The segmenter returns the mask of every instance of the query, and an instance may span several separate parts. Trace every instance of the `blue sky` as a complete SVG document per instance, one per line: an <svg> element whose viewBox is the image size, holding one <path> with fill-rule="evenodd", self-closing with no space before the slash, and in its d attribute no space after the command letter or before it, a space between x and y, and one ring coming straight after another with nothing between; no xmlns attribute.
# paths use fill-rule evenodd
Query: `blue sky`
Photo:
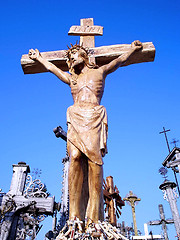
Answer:
<svg viewBox="0 0 180 240"><path fill-rule="evenodd" d="M54 138L53 128L60 125L66 130L66 109L73 103L69 87L61 82L52 74L48 73L29 75L24 75L20 63L21 55L28 53L29 48L37 48L41 51L49 51L67 49L67 44L74 43L80 38L67 35L69 28L73 25L79 25L81 18L93 17L95 25L100 25L104 27L104 33L102 37L96 37L95 46L129 43L137 39L143 42L153 42L156 48L156 55L154 63L144 63L133 65L119 69L107 77L105 91L102 103L107 108L109 125L108 154L104 160L104 177L112 175L122 197L124 197L131 189L141 200L136 209L138 228L144 233L143 224L151 220L159 219L158 204L163 203L167 219L171 217L168 203L163 198L163 194L158 188L164 179L157 172L168 153L164 136L158 134L164 126L172 130L167 134L170 142L174 138L178 139L180 135L179 91L180 87L179 74L180 76L179 59L180 52L179 43L179 37L180 5L178 1L118 1L86 1L82 2L74 1L30 1L1 1L0 30L0 64L1 68L0 95L1 122L0 127L1 136L0 141L0 157L1 163L0 186L6 193L9 189L12 173L12 165L24 160L32 168L42 169L41 180L46 183L49 192L56 197L56 201L60 201L62 176L62 167L61 160L65 155L65 143L60 139ZM126 205L122 210L120 221L125 221L127 225L131 225L132 220L130 207ZM47 222L37 239L43 239L44 233L51 229L51 223ZM175 238L174 225L168 227L170 240ZM161 233L161 227L148 227L155 234ZM173 175L169 169L168 175L169 179L174 181Z"/></svg>

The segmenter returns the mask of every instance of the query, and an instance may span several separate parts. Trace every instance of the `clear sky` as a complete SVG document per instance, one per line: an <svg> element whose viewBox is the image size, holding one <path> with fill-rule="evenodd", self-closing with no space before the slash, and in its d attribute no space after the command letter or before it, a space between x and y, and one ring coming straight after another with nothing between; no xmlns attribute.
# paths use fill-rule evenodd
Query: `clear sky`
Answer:
<svg viewBox="0 0 180 240"><path fill-rule="evenodd" d="M137 222L138 228L144 233L143 224L151 220L159 219L158 204L163 203L166 217L171 219L171 214L168 203L163 198L163 193L158 189L163 180L158 171L168 152L164 136L159 134L163 127L171 129L168 136L170 143L173 138L180 139L180 124L179 95L180 83L179 79L180 71L179 65L180 45L179 23L180 19L180 5L178 0L126 1L117 0L107 1L65 1L49 0L13 1L1 1L0 28L0 66L1 70L0 91L0 106L1 112L0 123L0 157L1 163L0 186L5 193L9 190L12 174L12 165L24 160L29 165L31 169L36 168L42 169L41 180L46 183L49 192L56 197L56 201L60 201L62 176L62 159L65 155L66 150L65 142L55 137L52 129L59 125L66 129L66 109L73 103L69 87L61 82L52 74L48 73L29 75L24 75L20 63L21 54L27 54L30 48L37 48L41 51L49 51L67 49L67 44L74 43L80 38L67 35L69 28L73 25L79 25L81 18L93 17L95 25L100 25L104 27L104 35L95 38L95 46L129 43L138 39L143 42L153 42L156 48L155 62L137 64L119 69L107 77L105 91L102 103L107 108L109 125L108 154L104 160L104 177L112 175L122 198L131 190L142 200L136 207ZM118 222L125 221L128 226L132 224L131 208L127 204L122 210L122 215ZM43 239L44 233L51 229L51 219L41 232L37 239ZM175 239L174 225L168 226L170 240ZM161 234L161 227L148 227L155 234ZM168 174L169 180L175 181L170 169Z"/></svg>

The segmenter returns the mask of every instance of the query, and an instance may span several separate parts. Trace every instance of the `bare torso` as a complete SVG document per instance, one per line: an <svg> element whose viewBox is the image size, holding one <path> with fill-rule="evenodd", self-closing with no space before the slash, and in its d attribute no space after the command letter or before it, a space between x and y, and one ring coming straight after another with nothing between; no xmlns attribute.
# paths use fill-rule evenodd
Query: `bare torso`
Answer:
<svg viewBox="0 0 180 240"><path fill-rule="evenodd" d="M103 94L104 90L105 78L103 75L103 71L99 68L100 69L88 69L85 73L81 73L78 77L76 82L71 82L70 86L72 95L73 96L74 104L84 108L88 108L100 104Z"/></svg>

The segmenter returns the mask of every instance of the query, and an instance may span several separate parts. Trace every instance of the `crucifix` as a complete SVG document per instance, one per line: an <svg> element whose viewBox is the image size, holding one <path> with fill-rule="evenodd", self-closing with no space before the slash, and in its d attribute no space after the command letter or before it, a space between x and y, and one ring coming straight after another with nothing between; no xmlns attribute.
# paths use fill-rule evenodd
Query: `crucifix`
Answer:
<svg viewBox="0 0 180 240"><path fill-rule="evenodd" d="M136 222L135 207L136 206L138 201L141 201L140 197L139 199L135 194L134 195L132 191L129 191L129 195L128 193L127 196L122 200L127 201L127 203L131 206L133 219L134 229L135 236L138 236L137 224Z"/></svg>
<svg viewBox="0 0 180 240"><path fill-rule="evenodd" d="M107 152L107 133L108 127L106 110L104 106L100 105L104 90L106 76L121 67L136 63L147 62L153 61L155 56L155 50L154 45L150 42L146 43L142 43L138 40L128 44L97 47L94 46L94 35L102 35L102 27L93 25L93 19L81 19L81 26L72 26L69 32L70 35L80 35L80 44L71 45L68 50L62 50L58 51L41 53L37 50L31 49L28 55L23 55L21 61L22 67L25 74L34 73L38 73L48 71L56 75L59 79L70 87L74 102L74 104L68 108L67 113L68 132L67 133L67 148L70 159L70 163L68 177L69 197L70 205L69 216L70 220L79 219L85 221L85 216L87 219L86 228L92 223L96 223L104 217L101 214L102 191L103 173L102 164L103 166L103 158ZM83 183L88 177L88 189L83 189ZM84 191L88 199L88 203L86 206L82 192ZM84 171L84 164L88 171Z"/></svg>

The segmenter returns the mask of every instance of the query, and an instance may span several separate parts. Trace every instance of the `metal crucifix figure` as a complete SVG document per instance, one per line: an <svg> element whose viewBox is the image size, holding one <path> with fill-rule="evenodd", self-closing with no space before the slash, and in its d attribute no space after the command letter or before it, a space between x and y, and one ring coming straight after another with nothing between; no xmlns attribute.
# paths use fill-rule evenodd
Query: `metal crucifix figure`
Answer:
<svg viewBox="0 0 180 240"><path fill-rule="evenodd" d="M115 71L120 67L135 63L154 61L155 49L152 43L142 43L139 41L135 41L130 44L108 46L96 48L94 46L94 35L102 35L102 27L93 25L93 19L81 19L81 26L74 26L70 30L69 34L74 35L81 35L80 44L72 45L66 52L65 50L40 54L38 50L31 49L28 55L24 55L21 61L23 69L25 73L34 73L48 71L56 75L59 79L70 87L74 102L74 104L68 108L67 113L68 132L67 133L67 144L68 154L70 158L69 177L69 183L70 209L69 216L70 220L77 218L83 220L87 217L87 226L92 222L96 223L102 217L100 213L100 206L102 193L103 173L103 162L102 158L107 152L106 146L108 125L107 120L107 115L105 107L100 105L104 90L106 76ZM82 189L84 178L84 171L82 166L86 161L88 169L88 204L85 208L85 212L81 209L84 204L82 197Z"/></svg>

